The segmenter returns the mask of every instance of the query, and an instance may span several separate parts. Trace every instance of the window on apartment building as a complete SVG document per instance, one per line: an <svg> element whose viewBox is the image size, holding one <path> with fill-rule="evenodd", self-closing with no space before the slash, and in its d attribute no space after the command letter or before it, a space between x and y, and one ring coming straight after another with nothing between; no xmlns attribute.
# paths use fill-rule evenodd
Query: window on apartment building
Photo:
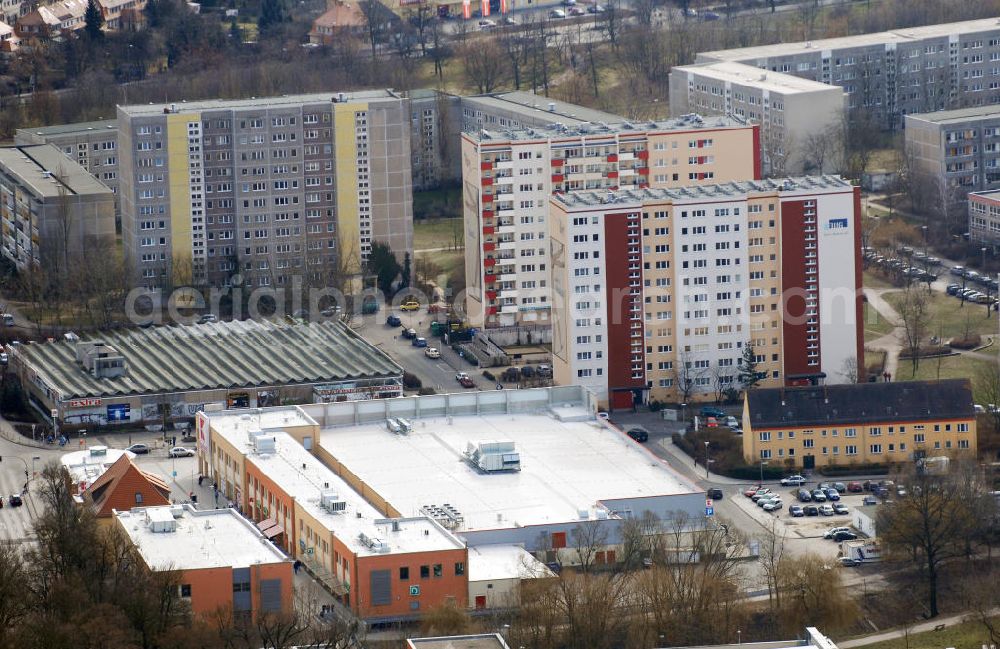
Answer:
<svg viewBox="0 0 1000 649"><path fill-rule="evenodd" d="M142 504L143 502L143 494L140 492L135 492L135 500L136 504Z"/></svg>
<svg viewBox="0 0 1000 649"><path fill-rule="evenodd" d="M435 578L442 577L443 573L443 568L442 564L433 564L433 574Z"/></svg>
<svg viewBox="0 0 1000 649"><path fill-rule="evenodd" d="M882 452L882 445L880 444L874 444L870 445L870 453L873 454L881 454Z"/></svg>
<svg viewBox="0 0 1000 649"><path fill-rule="evenodd" d="M762 460L766 460L771 458L771 450L767 449L765 449L760 451L760 457Z"/></svg>
<svg viewBox="0 0 1000 649"><path fill-rule="evenodd" d="M969 432L969 427L967 423L961 423L957 425L957 432Z"/></svg>
<svg viewBox="0 0 1000 649"><path fill-rule="evenodd" d="M399 568L399 581L409 581L409 567L405 566Z"/></svg>
<svg viewBox="0 0 1000 649"><path fill-rule="evenodd" d="M465 574L465 566L464 562L457 562L454 564L455 576L461 576Z"/></svg>
<svg viewBox="0 0 1000 649"><path fill-rule="evenodd" d="M428 579L430 576L430 565L421 565L420 568L420 579Z"/></svg>
<svg viewBox="0 0 1000 649"><path fill-rule="evenodd" d="M183 598L191 598L192 589L191 584L180 584L180 596Z"/></svg>

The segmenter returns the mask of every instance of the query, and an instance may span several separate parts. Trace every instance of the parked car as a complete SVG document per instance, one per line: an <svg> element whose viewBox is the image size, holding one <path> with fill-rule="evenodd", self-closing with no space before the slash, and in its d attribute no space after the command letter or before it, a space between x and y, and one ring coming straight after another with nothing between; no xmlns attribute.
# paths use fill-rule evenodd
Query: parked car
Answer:
<svg viewBox="0 0 1000 649"><path fill-rule="evenodd" d="M812 500L810 491L806 489L799 489L796 495L799 501L804 502L809 502Z"/></svg>
<svg viewBox="0 0 1000 649"><path fill-rule="evenodd" d="M213 314L204 314L197 320L198 324L203 324L214 323L218 322L217 316Z"/></svg>
<svg viewBox="0 0 1000 649"><path fill-rule="evenodd" d="M427 347L428 343L425 337L417 337L412 339L412 345L419 348Z"/></svg>
<svg viewBox="0 0 1000 649"><path fill-rule="evenodd" d="M841 494L846 493L847 489L846 485L841 482L835 482L832 486L837 492Z"/></svg>
<svg viewBox="0 0 1000 649"><path fill-rule="evenodd" d="M171 448L168 452L168 456L172 458L185 457L193 457L196 453L191 449L179 446Z"/></svg>
<svg viewBox="0 0 1000 649"><path fill-rule="evenodd" d="M401 319L397 316L391 313L386 319L386 325L392 327L397 327L401 325Z"/></svg>
<svg viewBox="0 0 1000 649"><path fill-rule="evenodd" d="M496 27L496 23L492 20L487 19L483 19L478 22L479 29L483 31L487 31L495 27Z"/></svg>
<svg viewBox="0 0 1000 649"><path fill-rule="evenodd" d="M745 497L752 497L756 492L758 490L762 488L761 485L752 485L746 489L743 493Z"/></svg>
<svg viewBox="0 0 1000 649"><path fill-rule="evenodd" d="M861 564L860 562L853 558L845 556L839 556L836 560L839 565L843 567L855 567Z"/></svg>
<svg viewBox="0 0 1000 649"><path fill-rule="evenodd" d="M456 381L461 382L463 378L469 378L469 375L465 372L457 372L455 376Z"/></svg>
<svg viewBox="0 0 1000 649"><path fill-rule="evenodd" d="M845 515L849 514L849 508L841 502L833 503L833 508L836 514L841 515Z"/></svg>
<svg viewBox="0 0 1000 649"><path fill-rule="evenodd" d="M762 488L756 492L753 496L751 496L752 501L756 503L760 499L773 493L767 488Z"/></svg>
<svg viewBox="0 0 1000 649"><path fill-rule="evenodd" d="M819 516L819 508L814 505L809 505L802 508L806 516Z"/></svg>
<svg viewBox="0 0 1000 649"><path fill-rule="evenodd" d="M718 488L709 488L707 491L707 497L713 500L719 500L723 499L724 495L722 489Z"/></svg>
<svg viewBox="0 0 1000 649"><path fill-rule="evenodd" d="M855 540L859 537L855 533L849 530L846 530L838 532L831 538L836 542L840 542L848 540Z"/></svg>
<svg viewBox="0 0 1000 649"><path fill-rule="evenodd" d="M440 358L441 355L439 350L435 347L427 347L424 352L424 353L427 358L436 359Z"/></svg>
<svg viewBox="0 0 1000 649"><path fill-rule="evenodd" d="M21 495L17 494L11 494L8 499L8 503L10 507L19 507L23 505L23 501Z"/></svg>
<svg viewBox="0 0 1000 649"><path fill-rule="evenodd" d="M801 517L805 516L803 508L799 505L791 505L789 509L789 515L793 517Z"/></svg>
<svg viewBox="0 0 1000 649"><path fill-rule="evenodd" d="M718 407L710 406L703 406L700 410L701 417L713 417L717 419L725 418L726 413Z"/></svg>
<svg viewBox="0 0 1000 649"><path fill-rule="evenodd" d="M877 505L878 501L876 497L871 495L866 495L863 500L863 505Z"/></svg>
<svg viewBox="0 0 1000 649"><path fill-rule="evenodd" d="M827 499L826 494L823 490L818 488L811 492L811 497L813 501L818 502L825 502Z"/></svg>
<svg viewBox="0 0 1000 649"><path fill-rule="evenodd" d="M775 511L783 507L783 501L779 498L775 498L767 501L763 506L763 510L768 512Z"/></svg>
<svg viewBox="0 0 1000 649"><path fill-rule="evenodd" d="M513 16L507 15L508 16L504 16L503 21L502 21L504 25L508 25L508 26L517 24L516 20Z"/></svg>
<svg viewBox="0 0 1000 649"><path fill-rule="evenodd" d="M799 475L793 475L781 479L781 486L800 486L806 482L806 480L803 476Z"/></svg>
<svg viewBox="0 0 1000 649"><path fill-rule="evenodd" d="M643 443L648 441L648 433L645 429L639 428L630 428L627 432L628 436L637 442Z"/></svg>
<svg viewBox="0 0 1000 649"><path fill-rule="evenodd" d="M417 333L415 329L411 328L402 328L402 336L407 339L412 339L416 337Z"/></svg>
<svg viewBox="0 0 1000 649"><path fill-rule="evenodd" d="M832 488L828 488L823 491L829 501L839 501L841 497L837 489Z"/></svg>
<svg viewBox="0 0 1000 649"><path fill-rule="evenodd" d="M852 481L847 484L847 491L853 493L859 493L863 491L861 483L856 481Z"/></svg>
<svg viewBox="0 0 1000 649"><path fill-rule="evenodd" d="M126 450L138 455L149 454L151 450L150 447L145 444L139 443L128 446Z"/></svg>
<svg viewBox="0 0 1000 649"><path fill-rule="evenodd" d="M467 375L459 379L459 384L464 388L475 388L475 382Z"/></svg>
<svg viewBox="0 0 1000 649"><path fill-rule="evenodd" d="M758 507L762 507L767 502L772 500L779 499L780 501L780 495L773 493L769 493L759 498L755 498L755 501Z"/></svg>
<svg viewBox="0 0 1000 649"><path fill-rule="evenodd" d="M549 13L549 17L555 19L561 19L566 18L566 12L561 9L554 9Z"/></svg>
<svg viewBox="0 0 1000 649"><path fill-rule="evenodd" d="M905 487L906 486L899 484L901 485L897 485L896 490L896 495L899 497L904 497L907 495L907 491Z"/></svg>
<svg viewBox="0 0 1000 649"><path fill-rule="evenodd" d="M833 516L835 512L834 511L832 506L828 504L825 504L821 506L820 505L819 510L820 514L824 516Z"/></svg>
<svg viewBox="0 0 1000 649"><path fill-rule="evenodd" d="M545 364L539 364L535 369L537 376L544 378L552 378L552 369L551 365Z"/></svg>
<svg viewBox="0 0 1000 649"><path fill-rule="evenodd" d="M831 539L838 533L844 531L850 531L850 527L841 526L831 528L825 532L824 537L826 539Z"/></svg>
<svg viewBox="0 0 1000 649"><path fill-rule="evenodd" d="M407 312L416 311L420 309L420 303L416 299L410 298L403 303L400 307L401 310Z"/></svg>
<svg viewBox="0 0 1000 649"><path fill-rule="evenodd" d="M569 16L583 16L587 13L582 7L574 6L569 9Z"/></svg>
<svg viewBox="0 0 1000 649"><path fill-rule="evenodd" d="M727 415L721 419L720 423L725 426L731 429L740 429L740 422L735 416Z"/></svg>
<svg viewBox="0 0 1000 649"><path fill-rule="evenodd" d="M602 5L598 4L594 4L587 8L587 12L593 14L597 14L604 13L605 9Z"/></svg>

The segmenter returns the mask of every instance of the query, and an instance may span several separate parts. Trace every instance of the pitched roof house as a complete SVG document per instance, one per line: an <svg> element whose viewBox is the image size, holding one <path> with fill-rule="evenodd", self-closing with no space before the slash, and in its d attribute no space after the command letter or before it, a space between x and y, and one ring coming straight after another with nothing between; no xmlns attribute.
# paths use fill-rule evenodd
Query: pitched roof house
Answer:
<svg viewBox="0 0 1000 649"><path fill-rule="evenodd" d="M111 518L114 510L128 511L135 507L161 506L170 504L170 488L164 479L143 471L126 455L122 455L119 459L91 484L82 495L84 506L89 507L98 518Z"/></svg>

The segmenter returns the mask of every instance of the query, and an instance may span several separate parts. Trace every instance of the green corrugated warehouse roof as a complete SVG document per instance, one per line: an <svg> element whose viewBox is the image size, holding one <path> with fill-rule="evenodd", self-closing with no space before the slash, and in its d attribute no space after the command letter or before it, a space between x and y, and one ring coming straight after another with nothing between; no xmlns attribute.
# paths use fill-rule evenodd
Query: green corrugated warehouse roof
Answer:
<svg viewBox="0 0 1000 649"><path fill-rule="evenodd" d="M60 393L61 399L307 383L400 376L402 368L342 323L281 324L264 321L239 321L185 326L170 326L82 335L79 342L101 341L116 348L126 361L126 374L117 378L93 378L76 359L76 342L63 339L19 346L18 353L46 384Z"/></svg>

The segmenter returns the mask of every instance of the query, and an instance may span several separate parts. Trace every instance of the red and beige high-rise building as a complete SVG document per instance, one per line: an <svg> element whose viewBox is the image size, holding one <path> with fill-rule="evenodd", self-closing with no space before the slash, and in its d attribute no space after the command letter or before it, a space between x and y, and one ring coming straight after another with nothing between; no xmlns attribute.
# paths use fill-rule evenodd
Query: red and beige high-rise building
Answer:
<svg viewBox="0 0 1000 649"><path fill-rule="evenodd" d="M554 195L550 200L553 357L556 383L584 385L612 407L628 407L637 401L660 400L680 403L717 398L731 388L739 390L739 368L746 346L751 344L762 386L852 382L863 354L859 190L841 178L822 176L729 183L680 188L577 192Z"/></svg>
<svg viewBox="0 0 1000 649"><path fill-rule="evenodd" d="M470 125L462 136L463 198L466 262L466 309L471 324L489 328L526 325L549 326L551 306L548 204L550 195L568 192L662 188L755 179L760 177L759 128L725 117L702 118L694 115L653 123L604 123L582 122L553 114L553 118L566 121L541 127L485 128Z"/></svg>

